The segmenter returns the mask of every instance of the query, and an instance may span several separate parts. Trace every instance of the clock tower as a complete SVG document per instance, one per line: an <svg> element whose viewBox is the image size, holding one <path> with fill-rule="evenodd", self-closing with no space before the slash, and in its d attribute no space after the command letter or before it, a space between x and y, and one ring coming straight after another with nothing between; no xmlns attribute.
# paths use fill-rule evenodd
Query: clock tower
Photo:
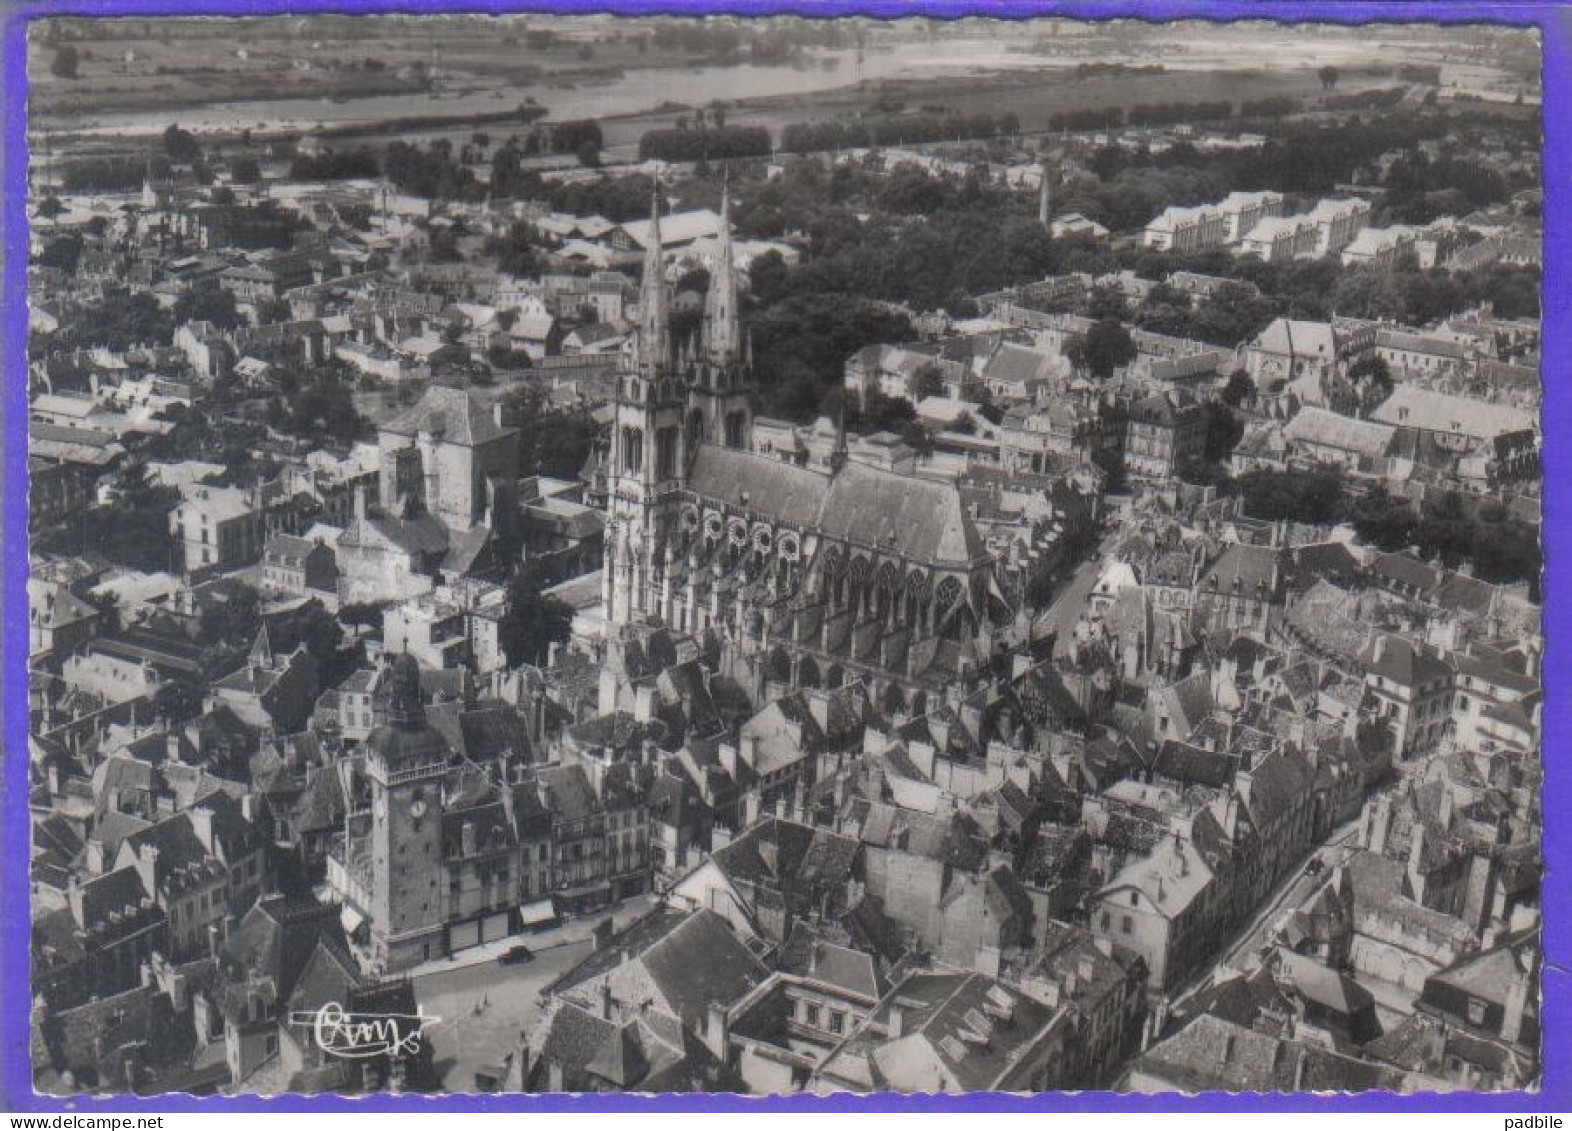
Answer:
<svg viewBox="0 0 1572 1131"><path fill-rule="evenodd" d="M442 881L441 831L444 781L451 755L444 739L426 720L420 689L420 669L414 658L404 654L393 663L387 723L373 731L367 740L365 770L372 791L369 912L373 962L379 973L405 969L446 953Z"/></svg>

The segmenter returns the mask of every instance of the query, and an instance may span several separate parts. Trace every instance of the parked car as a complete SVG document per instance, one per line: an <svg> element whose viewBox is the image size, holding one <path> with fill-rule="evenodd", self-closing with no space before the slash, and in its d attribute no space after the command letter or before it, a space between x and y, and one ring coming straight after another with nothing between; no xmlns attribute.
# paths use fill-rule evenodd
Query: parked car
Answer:
<svg viewBox="0 0 1572 1131"><path fill-rule="evenodd" d="M499 956L497 961L501 965L514 965L526 963L533 958L533 953L525 944L519 944L510 948Z"/></svg>
<svg viewBox="0 0 1572 1131"><path fill-rule="evenodd" d="M1316 876L1320 874L1324 869L1324 863L1319 856L1312 858L1306 865L1304 870L1307 875Z"/></svg>

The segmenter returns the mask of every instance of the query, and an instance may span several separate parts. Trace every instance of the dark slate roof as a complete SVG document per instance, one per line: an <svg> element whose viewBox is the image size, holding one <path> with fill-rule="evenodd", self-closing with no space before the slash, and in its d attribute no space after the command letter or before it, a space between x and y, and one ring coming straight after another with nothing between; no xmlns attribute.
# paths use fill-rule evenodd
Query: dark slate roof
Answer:
<svg viewBox="0 0 1572 1131"><path fill-rule="evenodd" d="M723 918L707 909L685 912L662 907L613 937L602 950L595 952L548 987L548 992L565 993L616 972L626 962L639 964L647 981L690 1031L703 1030L711 1003L731 1005L762 982L769 972L736 936Z"/></svg>
<svg viewBox="0 0 1572 1131"><path fill-rule="evenodd" d="M1285 1040L1204 1013L1176 1033L1151 1047L1135 1063L1137 1068L1188 1091L1322 1091L1399 1090L1405 1080L1402 1073L1310 1044Z"/></svg>
<svg viewBox="0 0 1572 1131"><path fill-rule="evenodd" d="M107 925L113 917L129 915L140 909L143 901L151 898L151 893L147 892L140 875L134 867L123 867L94 878L80 886L82 930L92 930Z"/></svg>
<svg viewBox="0 0 1572 1131"><path fill-rule="evenodd" d="M557 820L575 820L600 812L600 802L584 768L578 765L559 764L541 767L537 772L537 779L546 790L545 805Z"/></svg>
<svg viewBox="0 0 1572 1131"><path fill-rule="evenodd" d="M757 823L736 840L716 851L710 859L732 880L761 888L790 891L794 904L819 907L828 895L832 901L844 898L846 882L852 875L858 859L859 842L827 830L772 817Z"/></svg>
<svg viewBox="0 0 1572 1131"><path fill-rule="evenodd" d="M1152 764L1152 772L1173 781L1219 788L1231 784L1239 765L1237 759L1227 751L1209 751L1187 743L1169 740L1162 743Z"/></svg>
<svg viewBox="0 0 1572 1131"><path fill-rule="evenodd" d="M1447 677L1451 671L1446 664L1435 657L1426 646L1399 635L1383 633L1371 641L1359 655L1359 662L1372 673L1410 687Z"/></svg>
<svg viewBox="0 0 1572 1131"><path fill-rule="evenodd" d="M913 561L963 565L973 563L985 553L984 544L963 507L959 491L952 485L899 475L852 461L833 476L758 454L706 445L699 447L689 477L689 487L696 495L838 539L896 552Z"/></svg>
<svg viewBox="0 0 1572 1131"><path fill-rule="evenodd" d="M514 429L499 427L490 406L470 392L445 386L431 386L414 406L380 426L382 430L413 437L422 431L430 431L445 442L471 446L482 444L513 433Z"/></svg>
<svg viewBox="0 0 1572 1131"><path fill-rule="evenodd" d="M274 978L281 1000L287 1000L321 937L329 936L342 943L337 909L309 898L280 896L259 900L241 919L222 949L221 964L227 975L243 979L256 974Z"/></svg>

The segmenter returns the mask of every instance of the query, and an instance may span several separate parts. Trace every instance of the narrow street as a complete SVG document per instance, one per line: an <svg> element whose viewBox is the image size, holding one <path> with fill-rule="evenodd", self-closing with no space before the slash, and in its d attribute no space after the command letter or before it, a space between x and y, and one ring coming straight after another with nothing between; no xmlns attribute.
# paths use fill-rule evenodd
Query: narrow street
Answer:
<svg viewBox="0 0 1572 1131"><path fill-rule="evenodd" d="M1236 971L1248 973L1259 965L1259 952L1272 928L1284 912L1302 904L1327 878L1332 869L1345 861L1353 853L1361 819L1355 818L1334 829L1323 843L1307 855L1281 879L1268 898L1220 954L1213 966L1194 976L1191 982L1171 995L1172 1007L1177 1008L1188 998L1214 984L1229 972ZM1324 867L1314 876L1306 871L1309 860L1319 857Z"/></svg>
<svg viewBox="0 0 1572 1131"><path fill-rule="evenodd" d="M420 1007L442 1020L428 1027L435 1067L445 1091L474 1091L476 1071L497 1067L542 1014L541 994L544 988L594 951L591 933L597 923L612 917L615 930L621 930L653 908L656 897L645 894L618 905L613 911L570 921L551 930L505 938L417 968L410 975ZM518 965L502 965L497 958L520 942L529 947L535 957Z"/></svg>

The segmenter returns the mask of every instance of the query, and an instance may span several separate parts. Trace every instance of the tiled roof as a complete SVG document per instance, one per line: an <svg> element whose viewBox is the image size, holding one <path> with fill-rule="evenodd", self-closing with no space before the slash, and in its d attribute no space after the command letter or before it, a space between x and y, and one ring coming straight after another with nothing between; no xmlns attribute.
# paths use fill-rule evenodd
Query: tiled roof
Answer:
<svg viewBox="0 0 1572 1131"><path fill-rule="evenodd" d="M471 446L484 444L510 434L515 430L499 426L490 406L469 391L443 386L431 386L415 405L381 426L381 430L412 437L423 431L430 431L442 442Z"/></svg>
<svg viewBox="0 0 1572 1131"><path fill-rule="evenodd" d="M757 454L704 445L698 449L689 478L690 490L703 497L854 543L897 552L915 561L960 565L973 563L986 551L953 485L896 474L856 462L848 463L833 477Z"/></svg>

